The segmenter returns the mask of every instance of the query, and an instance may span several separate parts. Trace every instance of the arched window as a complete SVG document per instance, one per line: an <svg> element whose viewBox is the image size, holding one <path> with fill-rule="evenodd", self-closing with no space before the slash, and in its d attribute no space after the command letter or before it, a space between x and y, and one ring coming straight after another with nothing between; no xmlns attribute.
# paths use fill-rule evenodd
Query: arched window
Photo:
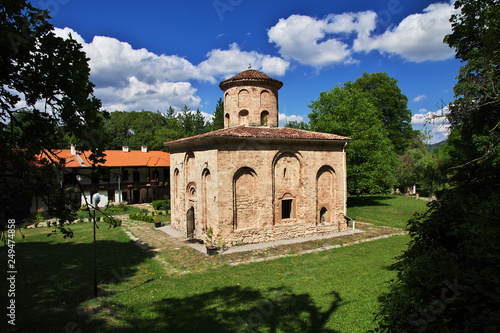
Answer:
<svg viewBox="0 0 500 333"><path fill-rule="evenodd" d="M180 187L180 174L179 169L175 168L174 173L173 180L172 193L172 206L173 210L178 217L178 213L179 214L180 195L179 191Z"/></svg>
<svg viewBox="0 0 500 333"><path fill-rule="evenodd" d="M268 126L268 122L269 112L267 111L262 111L261 114L261 126Z"/></svg>
<svg viewBox="0 0 500 333"><path fill-rule="evenodd" d="M225 126L226 128L230 127L230 117L228 113L226 113L225 118Z"/></svg>
<svg viewBox="0 0 500 333"><path fill-rule="evenodd" d="M322 207L320 211L320 219L319 217L320 223L323 223L327 221L328 220L330 220L327 217L328 210L324 207Z"/></svg>

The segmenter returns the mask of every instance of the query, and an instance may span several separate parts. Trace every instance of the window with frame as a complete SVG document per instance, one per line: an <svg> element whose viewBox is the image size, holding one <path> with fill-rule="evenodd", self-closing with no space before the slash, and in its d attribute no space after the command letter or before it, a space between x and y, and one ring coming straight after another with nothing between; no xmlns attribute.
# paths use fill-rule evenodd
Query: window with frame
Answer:
<svg viewBox="0 0 500 333"><path fill-rule="evenodd" d="M292 207L293 199L283 199L281 203L282 213L282 219L290 219L292 216Z"/></svg>

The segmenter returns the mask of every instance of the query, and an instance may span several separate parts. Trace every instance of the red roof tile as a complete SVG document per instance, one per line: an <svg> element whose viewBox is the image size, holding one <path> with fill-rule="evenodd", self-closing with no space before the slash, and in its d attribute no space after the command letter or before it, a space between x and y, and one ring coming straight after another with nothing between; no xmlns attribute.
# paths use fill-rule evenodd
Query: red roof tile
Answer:
<svg viewBox="0 0 500 333"><path fill-rule="evenodd" d="M317 132L285 127L262 127L239 125L241 126L232 127L218 130L202 134L165 143L167 145L191 141L200 140L206 138L220 137L231 138L251 138L274 139L307 140L314 140L312 141L320 140L324 141L328 140L341 141L350 141L350 138L334 134Z"/></svg>
<svg viewBox="0 0 500 333"><path fill-rule="evenodd" d="M136 151L123 152L122 150L105 150L105 157L106 161L103 165L107 167L166 167L170 166L170 153L159 151L150 151L146 152ZM90 166L90 162L86 158L91 153L87 152L78 154L79 158L71 154L71 149L63 149L56 152L58 157L66 159L66 167L81 167Z"/></svg>
<svg viewBox="0 0 500 333"><path fill-rule="evenodd" d="M221 82L218 86L223 90L225 90L224 87L231 83L237 82L252 81L269 81L276 85L278 89L284 86L282 82L267 75L259 71L251 69L248 69L228 79Z"/></svg>

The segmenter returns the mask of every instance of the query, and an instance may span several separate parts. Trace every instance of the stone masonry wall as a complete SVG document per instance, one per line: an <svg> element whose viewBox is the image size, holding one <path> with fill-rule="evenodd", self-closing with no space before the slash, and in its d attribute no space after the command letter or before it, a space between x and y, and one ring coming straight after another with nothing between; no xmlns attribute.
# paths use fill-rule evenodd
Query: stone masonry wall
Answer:
<svg viewBox="0 0 500 333"><path fill-rule="evenodd" d="M194 207L195 223L194 238L204 239L207 228L211 226L222 242L229 246L237 244L251 243L321 234L345 230L347 226L344 217L346 206L345 162L344 143L331 141L301 142L294 140L242 140L232 139L218 141L202 142L196 147L184 147L171 153L172 227L187 233L186 213L190 208ZM283 199L292 201L289 218L282 218L283 209L282 204ZM320 211L323 208L329 212L320 220Z"/></svg>
<svg viewBox="0 0 500 333"><path fill-rule="evenodd" d="M278 92L269 88L249 85L228 88L225 92L224 103L224 114L229 116L229 126L225 122L225 128L240 125L261 126L261 114L266 111L270 114L267 117L267 126L273 127L277 127L279 122L278 107ZM243 111L247 111L248 116L242 116Z"/></svg>

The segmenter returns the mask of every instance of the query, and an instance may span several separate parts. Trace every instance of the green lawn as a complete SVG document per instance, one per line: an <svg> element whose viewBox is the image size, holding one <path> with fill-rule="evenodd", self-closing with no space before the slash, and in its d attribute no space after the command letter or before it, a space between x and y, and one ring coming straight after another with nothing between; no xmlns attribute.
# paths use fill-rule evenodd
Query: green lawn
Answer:
<svg viewBox="0 0 500 333"><path fill-rule="evenodd" d="M399 228L405 228L408 220L417 212L422 213L426 211L427 202L422 200L417 200L414 198L407 198L401 195L380 195L378 196L352 196L348 197L347 206L347 215L357 221L362 222L366 222L374 224L378 226L387 226Z"/></svg>
<svg viewBox="0 0 500 333"><path fill-rule="evenodd" d="M108 229L104 223L97 232L99 299L91 299L93 288L93 270L92 223L72 224L76 236L72 239L63 239L60 235L47 237L48 229L40 228L23 230L27 238L16 237L16 331L25 332L257 332L363 332L373 327L373 314L377 308L377 298L387 287L386 281L394 277L394 272L388 269L395 257L405 249L408 236L398 236L327 251L264 262L234 266L224 265L202 273L168 275L162 263L138 248L120 228ZM367 206L365 202L354 207L360 215L355 219L364 220L363 209L368 217L373 215L373 206ZM373 202L382 202L389 209L401 209L400 202L376 197ZM1 331L12 328L4 318L0 325ZM404 225L404 220L391 219L388 223ZM405 210L395 215L402 216L410 213ZM3 258L6 258L6 248L2 247ZM376 219L382 223L383 216Z"/></svg>

